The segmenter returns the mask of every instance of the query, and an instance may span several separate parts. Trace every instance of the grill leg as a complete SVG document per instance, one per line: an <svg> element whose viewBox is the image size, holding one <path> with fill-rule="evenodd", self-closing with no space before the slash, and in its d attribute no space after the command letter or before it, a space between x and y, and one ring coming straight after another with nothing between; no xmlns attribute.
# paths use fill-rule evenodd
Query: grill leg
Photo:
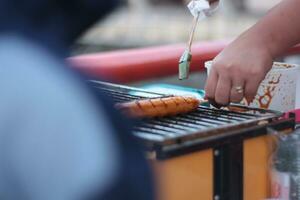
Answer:
<svg viewBox="0 0 300 200"><path fill-rule="evenodd" d="M243 200L243 141L239 141L233 143L227 144L219 147L214 150L214 200Z"/></svg>

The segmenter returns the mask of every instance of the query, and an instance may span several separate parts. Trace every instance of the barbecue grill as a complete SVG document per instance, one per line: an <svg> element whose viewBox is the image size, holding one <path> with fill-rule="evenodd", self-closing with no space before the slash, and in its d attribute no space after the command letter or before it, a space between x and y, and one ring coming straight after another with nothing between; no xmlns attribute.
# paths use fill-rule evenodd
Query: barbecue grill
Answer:
<svg viewBox="0 0 300 200"><path fill-rule="evenodd" d="M220 200L258 200L267 198L269 194L268 173L268 161L272 150L269 145L270 139L267 132L274 131L288 133L294 129L295 124L293 116L287 119L282 117L282 113L274 111L253 108L237 105L233 105L225 109L216 109L200 105L197 110L191 113L177 116L142 120L133 130L133 134L142 142L146 149L147 155L152 164L157 176L160 198L164 200L201 200L211 199ZM123 102L146 98L152 98L172 95L151 92L142 89L96 81L90 81L91 86L108 95L117 102Z"/></svg>

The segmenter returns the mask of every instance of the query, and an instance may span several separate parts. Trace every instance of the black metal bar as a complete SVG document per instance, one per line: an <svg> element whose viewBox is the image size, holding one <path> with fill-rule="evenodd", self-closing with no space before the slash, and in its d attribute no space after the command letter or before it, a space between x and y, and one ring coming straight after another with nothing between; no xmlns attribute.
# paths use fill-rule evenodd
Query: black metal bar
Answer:
<svg viewBox="0 0 300 200"><path fill-rule="evenodd" d="M157 123L148 123L144 124L141 128L143 127L152 129L153 130L160 130L165 132L166 134L166 136L171 135L174 137L175 136L181 135L185 133L186 131L185 129L181 129L181 128L174 126L176 125L172 126L165 126L161 124L160 125L157 121ZM140 127L136 127L137 129Z"/></svg>
<svg viewBox="0 0 300 200"><path fill-rule="evenodd" d="M232 143L224 145L219 147L214 150L214 199L221 200L243 200L243 141L239 140Z"/></svg>
<svg viewBox="0 0 300 200"><path fill-rule="evenodd" d="M220 109L213 109L208 107L202 106L201 105L200 109L206 112L213 113L213 115L218 115L233 116L246 119L252 118L258 116L259 113L258 111L258 114L254 114L245 112L239 112L226 110ZM248 111L253 111L253 109L248 108Z"/></svg>
<svg viewBox="0 0 300 200"><path fill-rule="evenodd" d="M230 116L216 114L214 115L208 112L204 112L200 110L197 110L197 112L194 112L187 115L189 115L200 118L205 118L212 119L216 121L219 121L228 123L240 121L245 121L245 119L236 119L230 118Z"/></svg>
<svg viewBox="0 0 300 200"><path fill-rule="evenodd" d="M181 116L187 120L190 120L190 124L191 123L196 121L197 122L199 121L207 123L213 126L218 125L224 125L228 123L220 120L218 120L218 121L214 119L212 119L208 117L200 117L202 118L195 116L197 117L189 115L188 115Z"/></svg>
<svg viewBox="0 0 300 200"><path fill-rule="evenodd" d="M210 136L204 134L203 137L194 139L186 142L182 139L180 142L182 143L171 144L167 139L159 144L161 148L157 150L157 159L162 160L169 159L173 157L179 156L209 148L216 148L221 145L231 144L237 140L245 140L251 138L260 136L268 134L268 127L272 128L278 131L283 131L288 129L292 129L295 127L295 123L294 119L288 119L286 120L282 120L278 121L265 125L259 125L254 127L225 132L224 133L220 132L215 135ZM155 146L155 142L153 142L152 146ZM149 142L148 140L144 142Z"/></svg>

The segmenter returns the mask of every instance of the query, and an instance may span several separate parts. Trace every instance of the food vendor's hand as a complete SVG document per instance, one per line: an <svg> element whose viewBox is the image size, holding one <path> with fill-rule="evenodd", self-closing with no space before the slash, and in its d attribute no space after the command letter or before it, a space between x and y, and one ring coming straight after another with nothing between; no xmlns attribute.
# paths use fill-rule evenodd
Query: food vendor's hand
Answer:
<svg viewBox="0 0 300 200"><path fill-rule="evenodd" d="M249 103L251 102L255 96L260 83L265 77L265 76L272 66L273 60L271 55L263 45L251 44L251 42L245 42L242 40L234 42L226 48L213 60L212 67L205 87L206 93L206 97L211 100L220 105L227 105L231 102L238 103L245 97Z"/></svg>

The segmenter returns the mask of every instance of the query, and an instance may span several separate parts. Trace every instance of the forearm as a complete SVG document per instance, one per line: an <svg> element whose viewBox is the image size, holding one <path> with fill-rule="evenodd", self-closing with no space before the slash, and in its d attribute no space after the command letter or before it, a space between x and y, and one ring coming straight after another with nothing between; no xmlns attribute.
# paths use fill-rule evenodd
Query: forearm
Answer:
<svg viewBox="0 0 300 200"><path fill-rule="evenodd" d="M274 8L261 20L255 25L239 37L237 41L241 40L248 41L253 45L253 44L265 49L269 53L272 58L279 56L284 53L287 49L296 44L300 41L300 11L299 13L300 5L300 0L283 0L279 5Z"/></svg>

